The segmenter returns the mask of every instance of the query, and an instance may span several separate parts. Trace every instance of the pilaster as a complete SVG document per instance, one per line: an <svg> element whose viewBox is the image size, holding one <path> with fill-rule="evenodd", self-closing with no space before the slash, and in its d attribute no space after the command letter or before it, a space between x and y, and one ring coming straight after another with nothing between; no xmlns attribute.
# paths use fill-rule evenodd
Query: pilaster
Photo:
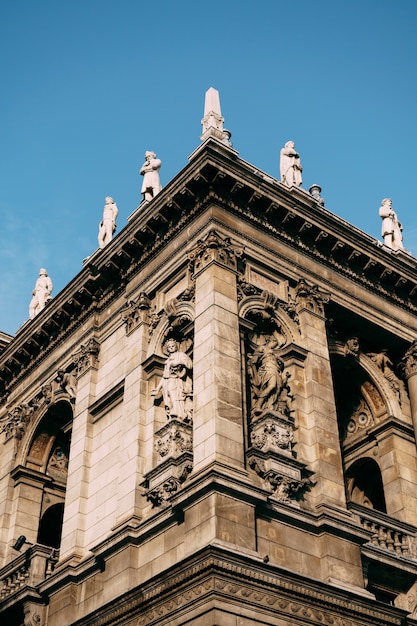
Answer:
<svg viewBox="0 0 417 626"><path fill-rule="evenodd" d="M301 391L297 398L299 411L299 425L300 457L307 462L309 469L313 471L316 484L310 495L313 502L323 505L346 507L345 493L336 409L325 323L324 304L328 299L328 295L319 292L317 287L309 286L302 280L298 285L296 291L297 313L304 346L308 353L303 373L304 381L294 380L294 385Z"/></svg>
<svg viewBox="0 0 417 626"><path fill-rule="evenodd" d="M93 427L89 409L95 396L100 347L98 342L92 337L73 354L73 361L75 365L75 374L77 381L77 390L74 407L74 414L71 444L71 453L69 459L65 509L60 554L60 562L73 559L77 560L83 556L86 550L84 538L87 508L90 460L92 449L92 431Z"/></svg>
<svg viewBox="0 0 417 626"><path fill-rule="evenodd" d="M242 418L242 391L237 297L237 263L242 250L232 245L229 239L225 239L212 230L205 239L189 254L192 266L195 284L194 393L194 473L215 462L236 468L244 469L244 440Z"/></svg>

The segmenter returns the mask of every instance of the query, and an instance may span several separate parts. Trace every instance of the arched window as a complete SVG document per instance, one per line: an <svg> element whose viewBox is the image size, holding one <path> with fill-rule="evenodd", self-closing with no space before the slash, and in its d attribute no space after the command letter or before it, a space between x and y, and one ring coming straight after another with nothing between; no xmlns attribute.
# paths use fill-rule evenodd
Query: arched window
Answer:
<svg viewBox="0 0 417 626"><path fill-rule="evenodd" d="M63 516L64 512L64 503L57 503L57 504L50 506L43 515L40 521L37 540L37 543L49 546L55 549L59 549L61 540Z"/></svg>
<svg viewBox="0 0 417 626"><path fill-rule="evenodd" d="M374 460L369 458L362 458L352 464L345 473L347 495L349 501L371 508L378 510L385 513L386 511L385 499L380 468Z"/></svg>

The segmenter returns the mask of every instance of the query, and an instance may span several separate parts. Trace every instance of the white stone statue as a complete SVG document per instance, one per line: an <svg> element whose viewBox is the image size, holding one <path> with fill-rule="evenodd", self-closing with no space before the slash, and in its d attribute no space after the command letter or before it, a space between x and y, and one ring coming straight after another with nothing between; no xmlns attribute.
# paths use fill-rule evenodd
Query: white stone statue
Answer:
<svg viewBox="0 0 417 626"><path fill-rule="evenodd" d="M139 173L144 176L141 192L145 201L150 201L162 188L160 181L159 172L161 165L161 160L156 158L156 154L151 151L145 151L145 162L142 166Z"/></svg>
<svg viewBox="0 0 417 626"><path fill-rule="evenodd" d="M168 419L173 418L177 418L187 422L192 422L192 361L187 354L179 350L178 342L172 338L168 338L165 343L165 349L168 354L168 357L165 362L163 375L157 387L150 393L154 397L158 397L162 392L166 412Z"/></svg>
<svg viewBox="0 0 417 626"><path fill-rule="evenodd" d="M112 197L106 197L103 212L103 218L99 225L98 243L100 248L104 248L112 239L114 233L116 229L116 219L119 211L115 202Z"/></svg>
<svg viewBox="0 0 417 626"><path fill-rule="evenodd" d="M386 198L381 201L381 206L379 210L379 214L382 219L382 236L384 240L384 244L388 247L394 250L403 249L404 247L402 241L402 226L398 219L396 212L392 209L392 199Z"/></svg>
<svg viewBox="0 0 417 626"><path fill-rule="evenodd" d="M301 186L302 182L302 175L301 177L302 168L299 155L295 150L295 145L293 141L288 141L280 152L280 168L281 182L289 186Z"/></svg>
<svg viewBox="0 0 417 626"><path fill-rule="evenodd" d="M36 282L34 290L32 292L33 296L29 306L29 316L31 320L41 311L52 298L51 294L53 287L52 282L45 269L41 268L39 272L39 277Z"/></svg>

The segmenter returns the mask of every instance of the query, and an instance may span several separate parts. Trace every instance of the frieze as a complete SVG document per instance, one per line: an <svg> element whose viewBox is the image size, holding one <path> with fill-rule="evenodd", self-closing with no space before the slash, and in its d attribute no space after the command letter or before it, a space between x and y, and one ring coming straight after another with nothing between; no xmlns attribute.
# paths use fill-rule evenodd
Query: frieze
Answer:
<svg viewBox="0 0 417 626"><path fill-rule="evenodd" d="M128 626L158 626L163 623L168 626L170 618L179 615L181 610L185 610L198 599L203 601L217 593L222 597L233 596L256 611L260 609L264 612L268 606L275 615L284 615L292 620L299 616L303 623L331 626L368 626L376 624L380 626L400 626L403 622L403 611L396 615L385 610L369 606L366 601L356 600L352 595L348 598L338 595L334 587L318 586L294 582L283 573L261 570L256 563L253 567L241 562L234 562L213 554L187 566L182 565L173 575L165 576L158 584L142 585L140 594L135 590L124 595L122 604L113 603L109 606L77 621L73 626L110 626L116 622Z"/></svg>

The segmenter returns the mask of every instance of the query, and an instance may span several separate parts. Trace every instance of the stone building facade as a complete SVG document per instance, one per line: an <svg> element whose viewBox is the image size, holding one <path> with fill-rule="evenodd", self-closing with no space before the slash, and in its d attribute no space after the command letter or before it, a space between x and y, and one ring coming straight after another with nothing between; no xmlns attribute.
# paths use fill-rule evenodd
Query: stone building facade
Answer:
<svg viewBox="0 0 417 626"><path fill-rule="evenodd" d="M0 509L0 622L12 626L295 626L399 626L417 624L417 474L416 451L417 407L417 261L404 251L391 251L324 208L322 202L297 186L287 187L241 159L229 143L209 132L184 169L150 201L138 207L118 236L88 259L79 275L10 341L3 341L0 357L1 402Z"/></svg>

